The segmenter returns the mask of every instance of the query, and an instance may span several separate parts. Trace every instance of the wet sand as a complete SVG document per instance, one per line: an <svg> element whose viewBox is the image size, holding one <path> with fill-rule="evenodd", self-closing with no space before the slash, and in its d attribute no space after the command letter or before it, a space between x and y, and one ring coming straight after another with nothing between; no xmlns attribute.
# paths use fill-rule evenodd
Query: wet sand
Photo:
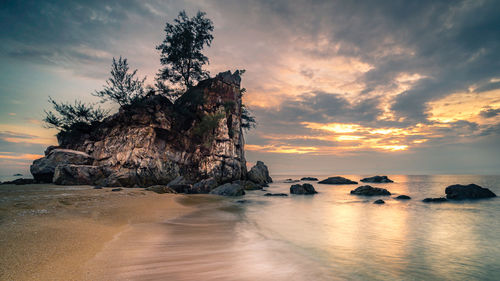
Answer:
<svg viewBox="0 0 500 281"><path fill-rule="evenodd" d="M124 189L115 193L108 188L96 190L89 186L67 187L51 185L0 185L0 280L90 280L89 276L97 277L94 268L89 267L89 263L106 245L121 233L138 225L168 220L191 212L194 208L177 202L184 195L158 194L138 189ZM92 280L104 280L100 278Z"/></svg>

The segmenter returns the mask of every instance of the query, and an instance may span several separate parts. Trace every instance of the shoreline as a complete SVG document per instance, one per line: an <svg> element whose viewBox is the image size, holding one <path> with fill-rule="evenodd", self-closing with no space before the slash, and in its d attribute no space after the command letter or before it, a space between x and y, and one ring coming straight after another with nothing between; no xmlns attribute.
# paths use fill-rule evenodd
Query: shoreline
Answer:
<svg viewBox="0 0 500 281"><path fill-rule="evenodd" d="M140 189L130 188L114 193L110 188L94 189L90 186L72 186L42 185L24 185L26 186L6 185L0 186L0 254L0 280L85 280L90 269L87 264L110 242L135 224L157 222L175 218L190 213L196 209L195 205L189 206L178 201L186 195L176 194L158 194Z"/></svg>

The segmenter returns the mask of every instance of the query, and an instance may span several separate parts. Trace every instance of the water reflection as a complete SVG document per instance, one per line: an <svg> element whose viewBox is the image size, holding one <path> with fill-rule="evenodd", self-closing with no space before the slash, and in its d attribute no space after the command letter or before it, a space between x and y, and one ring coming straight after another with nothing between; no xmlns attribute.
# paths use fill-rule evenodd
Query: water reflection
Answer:
<svg viewBox="0 0 500 281"><path fill-rule="evenodd" d="M421 202L422 198L443 196L445 186L456 183L478 183L500 194L500 176L392 176L395 183L373 185L386 188L394 194L406 194L413 198L408 201L398 201L386 196L384 205L371 204L376 199L353 196L348 193L357 185L342 186L314 185L319 193L313 196L263 197L264 191L250 191L245 197L247 203L237 203L237 199L192 196L184 203L201 206L199 210L187 216L164 223L137 226L120 237L100 255L101 260L113 260L115 264L105 270L109 280L144 280L148 279L167 280L443 280L497 280L500 275L500 245L499 199L471 202L428 204ZM279 183L281 179L302 177L289 175L275 178L277 182L268 187L268 193L288 192L290 184ZM364 176L345 176L357 181Z"/></svg>

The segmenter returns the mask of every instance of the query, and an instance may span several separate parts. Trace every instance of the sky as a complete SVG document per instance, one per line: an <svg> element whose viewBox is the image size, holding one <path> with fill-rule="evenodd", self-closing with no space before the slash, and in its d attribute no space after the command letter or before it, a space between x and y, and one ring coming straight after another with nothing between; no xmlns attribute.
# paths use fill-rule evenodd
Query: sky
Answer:
<svg viewBox="0 0 500 281"><path fill-rule="evenodd" d="M88 102L98 102L90 93L101 88L109 75L112 57L128 57L129 64L151 83L160 66L156 47L163 39L165 22L171 22L182 9L191 16L201 9L214 23L214 42L204 51L211 61L207 68L213 75L226 70L246 69L242 83L247 90L243 100L257 119L257 127L246 134L246 157L250 164L262 159L274 174L500 174L500 2L496 1L287 1L248 0L165 1L155 0L15 1L3 0L0 8L0 174L27 173L32 160L42 156L46 146L56 144L55 130L44 128L41 121L49 96L59 101L82 100Z"/></svg>

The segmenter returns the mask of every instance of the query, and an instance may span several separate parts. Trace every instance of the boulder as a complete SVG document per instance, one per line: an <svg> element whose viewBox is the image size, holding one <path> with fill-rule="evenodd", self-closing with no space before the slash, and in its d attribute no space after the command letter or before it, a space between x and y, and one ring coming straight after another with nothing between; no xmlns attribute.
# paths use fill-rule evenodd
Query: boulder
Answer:
<svg viewBox="0 0 500 281"><path fill-rule="evenodd" d="M192 187L193 187L191 182L183 177L184 176L178 176L178 177L171 181L167 184L168 187L174 190L178 193L194 193ZM202 183L197 187L200 188Z"/></svg>
<svg viewBox="0 0 500 281"><path fill-rule="evenodd" d="M318 182L320 184L357 184L357 182L351 180L343 177L337 176L335 177L330 177L328 178Z"/></svg>
<svg viewBox="0 0 500 281"><path fill-rule="evenodd" d="M208 193L212 190L217 187L218 184L214 178L209 178L200 181L194 184L191 189L189 189L187 193L194 194L204 194Z"/></svg>
<svg viewBox="0 0 500 281"><path fill-rule="evenodd" d="M175 190L174 190L169 187L165 185L153 185L155 186L150 186L146 188L146 190L151 191L152 191L159 194L172 193L176 193Z"/></svg>
<svg viewBox="0 0 500 281"><path fill-rule="evenodd" d="M101 168L97 166L87 165L61 164L56 167L53 178L53 183L59 185L93 185L100 180L105 178L104 174Z"/></svg>
<svg viewBox="0 0 500 281"><path fill-rule="evenodd" d="M475 184L463 185L457 184L449 186L445 189L446 197L447 199L452 200L476 199L496 197L497 196L493 192L486 188L484 188Z"/></svg>
<svg viewBox="0 0 500 281"><path fill-rule="evenodd" d="M290 192L291 194L302 195L306 195L315 194L317 193L312 185L310 184L304 183L306 184L296 184L291 186L290 188Z"/></svg>
<svg viewBox="0 0 500 281"><path fill-rule="evenodd" d="M429 203L439 203L449 201L445 198L426 198L422 200L422 202Z"/></svg>
<svg viewBox="0 0 500 281"><path fill-rule="evenodd" d="M393 183L392 179L391 181L387 176L377 176L379 175L371 177L365 178L360 180L361 182L376 183Z"/></svg>
<svg viewBox="0 0 500 281"><path fill-rule="evenodd" d="M267 193L263 195L265 196L269 196L274 197L274 196L279 197L283 197L288 196L288 194L282 193Z"/></svg>
<svg viewBox="0 0 500 281"><path fill-rule="evenodd" d="M385 204L385 201L381 199L377 199L379 200L376 200L372 203L375 204Z"/></svg>
<svg viewBox="0 0 500 281"><path fill-rule="evenodd" d="M240 196L245 195L244 187L238 184L230 183L226 183L226 184L219 186L216 188L210 191L210 194L225 196Z"/></svg>
<svg viewBox="0 0 500 281"><path fill-rule="evenodd" d="M247 176L248 180L252 181L258 184L262 184L271 183L272 179L269 175L268 167L261 161L257 161L256 165L253 166L250 171L249 171Z"/></svg>
<svg viewBox="0 0 500 281"><path fill-rule="evenodd" d="M314 177L304 177L299 180L303 181L318 181L318 179Z"/></svg>
<svg viewBox="0 0 500 281"><path fill-rule="evenodd" d="M412 198L406 195L400 195L396 197L393 199L400 200L409 200Z"/></svg>
<svg viewBox="0 0 500 281"><path fill-rule="evenodd" d="M284 183L293 183L300 182L300 180L296 180L289 178L290 179L286 179L285 178Z"/></svg>
<svg viewBox="0 0 500 281"><path fill-rule="evenodd" d="M91 156L86 153L79 151L67 149L61 149L57 148L55 149L51 149L47 156L41 158L34 161L30 168L31 173L36 181L41 182L51 183L53 180L54 174L57 166L63 164L86 165L91 165L94 160Z"/></svg>
<svg viewBox="0 0 500 281"><path fill-rule="evenodd" d="M244 187L245 190L261 190L263 188L262 186L251 181L242 181L242 183L241 183Z"/></svg>
<svg viewBox="0 0 500 281"><path fill-rule="evenodd" d="M369 185L365 185L367 186L361 186L351 191L350 194L356 195L371 196L387 196L392 194L387 190L386 189L373 187Z"/></svg>

